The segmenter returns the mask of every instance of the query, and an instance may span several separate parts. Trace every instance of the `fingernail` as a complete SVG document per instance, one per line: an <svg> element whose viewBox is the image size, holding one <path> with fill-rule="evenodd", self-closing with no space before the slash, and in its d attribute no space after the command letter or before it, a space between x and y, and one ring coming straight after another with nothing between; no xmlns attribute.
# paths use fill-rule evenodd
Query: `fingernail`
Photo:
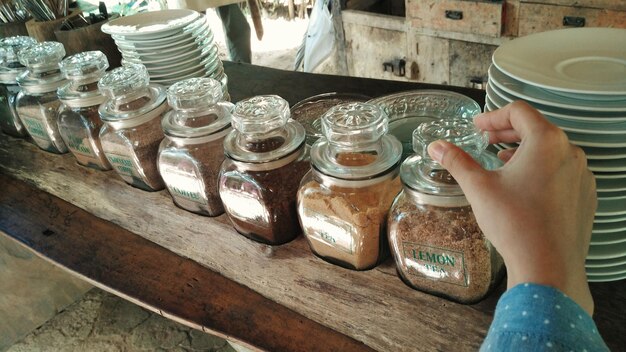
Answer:
<svg viewBox="0 0 626 352"><path fill-rule="evenodd" d="M429 145L427 149L429 154L435 161L440 162L442 161L443 156L445 149L445 144L441 141L438 140L431 143Z"/></svg>

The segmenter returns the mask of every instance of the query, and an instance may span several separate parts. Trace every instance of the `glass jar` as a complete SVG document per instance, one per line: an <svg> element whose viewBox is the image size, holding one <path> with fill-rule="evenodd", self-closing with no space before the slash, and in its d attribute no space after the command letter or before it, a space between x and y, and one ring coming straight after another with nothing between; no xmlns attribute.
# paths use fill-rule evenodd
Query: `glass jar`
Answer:
<svg viewBox="0 0 626 352"><path fill-rule="evenodd" d="M209 78L191 78L172 85L167 91L168 104L174 109L166 114L162 122L165 138L160 146L158 160L159 171L176 205L191 212L209 216L217 216L224 212L218 189L218 178L221 165L224 160L224 150L223 143L226 135L231 132L231 115L234 105L228 102L221 102L223 96L221 84L217 81Z"/></svg>
<svg viewBox="0 0 626 352"><path fill-rule="evenodd" d="M44 150L55 153L66 153L68 150L58 130L58 111L61 103L56 93L56 89L67 82L60 72L59 63L65 55L65 50L62 44L57 42L42 42L21 50L18 55L21 63L27 67L27 71L17 77L17 81L21 89L16 98L16 110L21 121L37 146Z"/></svg>
<svg viewBox="0 0 626 352"><path fill-rule="evenodd" d="M332 263L354 270L364 270L372 268L387 256L387 244L385 226L388 211L393 200L401 188L398 172L402 146L396 138L387 134L388 120L384 111L376 105L356 102L335 106L322 115L322 131L324 136L316 141L311 150L312 170L303 178L297 198L299 218L305 235L312 250L316 255Z"/></svg>
<svg viewBox="0 0 626 352"><path fill-rule="evenodd" d="M296 195L301 178L310 168L307 149L305 145L305 131L303 126L290 118L289 105L285 100L276 95L254 97L238 102L233 110L232 123L234 130L224 139L224 149L226 156L221 168L219 180L219 191L226 213L239 233L254 240L273 245L285 243L292 240L301 232L296 213Z"/></svg>
<svg viewBox="0 0 626 352"><path fill-rule="evenodd" d="M56 91L62 103L60 108L58 125L60 134L71 153L75 156L79 164L85 166L101 170L110 170L111 166L103 153L99 136L100 130L103 124L98 113L99 106L106 98L99 92L97 84L109 65L106 55L99 51L88 51L73 55L61 61L60 66L62 74L70 81Z"/></svg>
<svg viewBox="0 0 626 352"><path fill-rule="evenodd" d="M27 36L14 36L0 39L0 129L5 133L15 137L25 137L29 135L19 118L16 109L16 97L20 90L17 81L17 77L27 69L19 62L17 54L20 50L31 46L37 43L35 39Z"/></svg>
<svg viewBox="0 0 626 352"><path fill-rule="evenodd" d="M99 114L104 123L99 134L103 150L109 162L124 181L133 186L148 191L156 191L164 188L164 184L157 167L157 159L159 146L164 137L161 125L161 120L168 108L165 89L159 85L149 83L149 76L145 66L138 64L127 64L104 74L98 83L98 88L108 98L99 108Z"/></svg>
<svg viewBox="0 0 626 352"><path fill-rule="evenodd" d="M403 281L414 288L462 303L474 303L485 297L496 284L503 273L503 260L483 234L477 223L472 210L460 187L449 173L428 155L427 148L431 142L442 139L458 145L471 155L487 169L495 169L502 164L495 155L485 151L488 141L486 133L478 131L470 119L449 118L422 124L413 133L413 147L416 154L408 158L402 163L400 173L404 188L393 203L388 220L388 234L391 250L399 274Z"/></svg>

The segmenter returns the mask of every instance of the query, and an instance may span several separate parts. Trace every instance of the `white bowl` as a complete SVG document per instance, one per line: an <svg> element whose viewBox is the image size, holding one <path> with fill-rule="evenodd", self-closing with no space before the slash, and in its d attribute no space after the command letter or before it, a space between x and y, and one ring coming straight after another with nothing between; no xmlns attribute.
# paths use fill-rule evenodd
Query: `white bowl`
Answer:
<svg viewBox="0 0 626 352"><path fill-rule="evenodd" d="M179 33L187 26L193 23L201 15L197 11L185 9L173 9L171 10L151 11L123 17L110 21L103 25L101 29L104 33L121 36L125 38L132 38L142 40L147 40L167 37Z"/></svg>

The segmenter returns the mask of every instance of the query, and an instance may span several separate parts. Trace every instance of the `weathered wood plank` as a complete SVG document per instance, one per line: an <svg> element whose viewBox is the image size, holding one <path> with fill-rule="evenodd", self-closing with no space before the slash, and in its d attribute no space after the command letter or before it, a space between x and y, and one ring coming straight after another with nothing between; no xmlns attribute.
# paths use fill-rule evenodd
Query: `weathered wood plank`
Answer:
<svg viewBox="0 0 626 352"><path fill-rule="evenodd" d="M69 271L92 282L102 288L165 316L200 330L213 333L248 346L253 345L269 351L372 351L367 346L308 319L264 297L259 294L220 275L107 221L101 219L63 200L8 176L0 174L0 182L6 188L0 195L0 228L49 260Z"/></svg>
<svg viewBox="0 0 626 352"><path fill-rule="evenodd" d="M572 28L563 25L564 16L581 17L585 19L585 27L603 27L626 28L626 11L615 11L613 10L551 5L528 3L522 3L520 7L519 22L519 36L523 36L534 33L557 29L568 28Z"/></svg>
<svg viewBox="0 0 626 352"><path fill-rule="evenodd" d="M456 32L469 33L493 37L497 37L501 36L503 27L503 2L446 0L407 0L406 8L407 20L410 20L412 27L417 28L428 28Z"/></svg>
<svg viewBox="0 0 626 352"><path fill-rule="evenodd" d="M540 3L565 6L584 7L603 9L618 10L626 10L626 1L614 0L520 0L520 2L535 3Z"/></svg>

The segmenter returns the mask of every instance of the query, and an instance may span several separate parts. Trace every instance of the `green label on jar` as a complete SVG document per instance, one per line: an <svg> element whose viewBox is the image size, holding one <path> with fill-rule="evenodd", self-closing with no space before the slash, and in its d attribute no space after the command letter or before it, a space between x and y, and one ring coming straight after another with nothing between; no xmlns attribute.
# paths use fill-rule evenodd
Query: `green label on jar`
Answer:
<svg viewBox="0 0 626 352"><path fill-rule="evenodd" d="M132 182L135 175L134 169L134 164L131 158L124 156L113 154L106 154L108 159L111 164L122 177L128 182ZM131 177L128 179L126 176Z"/></svg>
<svg viewBox="0 0 626 352"><path fill-rule="evenodd" d="M43 123L38 119L26 116L21 116L22 120L24 123L26 128L32 137L36 139L37 138L42 139L49 142L51 140L49 136Z"/></svg>
<svg viewBox="0 0 626 352"><path fill-rule="evenodd" d="M81 154L89 157L96 158L92 150L88 144L83 138L72 135L68 135L67 146L75 153Z"/></svg>
<svg viewBox="0 0 626 352"><path fill-rule="evenodd" d="M163 166L160 171L163 179L165 182L171 194L175 197L179 197L201 204L207 204L207 201L204 195L204 189L203 184L195 174L186 172L173 167Z"/></svg>
<svg viewBox="0 0 626 352"><path fill-rule="evenodd" d="M404 261L409 273L410 274L465 287L468 286L467 276L464 257L464 253L460 251L408 242L402 242L403 247Z"/></svg>

